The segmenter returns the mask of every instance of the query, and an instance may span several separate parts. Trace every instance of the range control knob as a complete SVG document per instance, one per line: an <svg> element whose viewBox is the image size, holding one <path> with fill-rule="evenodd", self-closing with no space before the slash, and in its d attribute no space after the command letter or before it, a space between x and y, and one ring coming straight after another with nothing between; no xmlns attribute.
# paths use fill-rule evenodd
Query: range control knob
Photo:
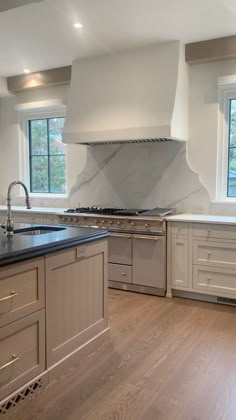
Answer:
<svg viewBox="0 0 236 420"><path fill-rule="evenodd" d="M122 223L119 221L117 221L117 225L120 225Z"/></svg>
<svg viewBox="0 0 236 420"><path fill-rule="evenodd" d="M135 223L133 222L131 222L131 226L135 226Z"/></svg>
<svg viewBox="0 0 236 420"><path fill-rule="evenodd" d="M109 221L109 224L112 225L113 223L113 221Z"/></svg>
<svg viewBox="0 0 236 420"><path fill-rule="evenodd" d="M145 227L149 228L147 227L151 226L147 223L145 225Z"/></svg>

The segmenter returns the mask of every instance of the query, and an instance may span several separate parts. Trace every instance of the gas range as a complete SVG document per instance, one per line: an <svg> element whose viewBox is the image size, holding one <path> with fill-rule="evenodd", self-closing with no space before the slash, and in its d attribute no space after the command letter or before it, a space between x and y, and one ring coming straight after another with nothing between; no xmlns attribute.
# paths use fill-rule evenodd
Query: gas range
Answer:
<svg viewBox="0 0 236 420"><path fill-rule="evenodd" d="M141 216L147 217L149 216L164 217L167 215L173 214L175 210L168 208L160 208L158 207L152 210L146 209L132 209L110 208L106 208L91 206L93 207L82 207L69 209L65 211L65 213L76 214L89 214L113 216L136 216L134 217Z"/></svg>
<svg viewBox="0 0 236 420"><path fill-rule="evenodd" d="M144 209L126 209L112 208L90 207L80 207L78 208L66 210L63 216L61 214L60 218L61 222L72 225L79 225L83 227L90 227L102 229L105 229L112 232L118 232L137 233L149 235L165 235L166 229L165 216L174 213L174 209L156 208L152 210Z"/></svg>

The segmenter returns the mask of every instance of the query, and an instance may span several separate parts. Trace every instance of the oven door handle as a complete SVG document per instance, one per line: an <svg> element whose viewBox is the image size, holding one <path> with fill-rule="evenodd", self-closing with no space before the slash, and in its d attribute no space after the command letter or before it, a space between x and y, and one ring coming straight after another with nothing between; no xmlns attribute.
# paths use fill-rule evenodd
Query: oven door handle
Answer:
<svg viewBox="0 0 236 420"><path fill-rule="evenodd" d="M160 236L146 235L133 235L133 238L139 240L147 240L158 241L160 238Z"/></svg>
<svg viewBox="0 0 236 420"><path fill-rule="evenodd" d="M115 233L111 233L110 236L112 237L116 237L126 239L131 239L131 235L127 234Z"/></svg>

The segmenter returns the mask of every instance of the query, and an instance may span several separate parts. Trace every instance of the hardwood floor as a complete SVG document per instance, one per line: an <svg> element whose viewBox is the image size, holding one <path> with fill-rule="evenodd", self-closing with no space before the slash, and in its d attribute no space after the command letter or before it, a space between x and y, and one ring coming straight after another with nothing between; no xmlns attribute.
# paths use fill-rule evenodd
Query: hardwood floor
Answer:
<svg viewBox="0 0 236 420"><path fill-rule="evenodd" d="M180 299L167 299L120 291L109 290L109 307L111 331L111 344L92 354L75 369L70 370L65 376L28 402L23 403L9 418L16 420L165 420L236 420L236 308Z"/></svg>

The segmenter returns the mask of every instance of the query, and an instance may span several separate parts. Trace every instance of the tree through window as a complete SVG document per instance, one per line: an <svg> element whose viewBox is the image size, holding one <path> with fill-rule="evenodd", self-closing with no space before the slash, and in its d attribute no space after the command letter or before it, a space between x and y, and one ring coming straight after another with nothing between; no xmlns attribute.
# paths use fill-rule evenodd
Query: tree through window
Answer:
<svg viewBox="0 0 236 420"><path fill-rule="evenodd" d="M231 99L229 102L229 134L228 165L228 169L227 190L227 196L230 197L236 197L236 99Z"/></svg>
<svg viewBox="0 0 236 420"><path fill-rule="evenodd" d="M44 193L65 194L66 190L66 179L65 156L65 146L62 141L62 132L64 125L65 117L55 117L53 118L33 119L28 121L29 127L29 142L30 176L30 191L33 193Z"/></svg>

